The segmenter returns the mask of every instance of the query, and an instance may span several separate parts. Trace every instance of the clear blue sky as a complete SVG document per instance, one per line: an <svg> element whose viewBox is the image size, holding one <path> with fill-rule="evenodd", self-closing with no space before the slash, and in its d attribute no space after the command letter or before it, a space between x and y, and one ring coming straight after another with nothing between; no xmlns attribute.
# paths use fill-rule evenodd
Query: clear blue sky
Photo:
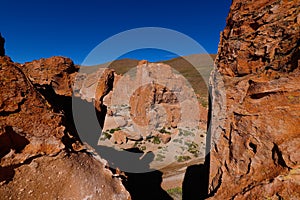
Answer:
<svg viewBox="0 0 300 200"><path fill-rule="evenodd" d="M14 61L22 63L36 59L58 55L69 57L74 60L75 63L80 64L91 50L102 41L120 32L130 29L141 27L162 27L176 30L189 36L198 42L210 53L216 53L219 40L219 33L223 30L231 2L230 0L205 1L199 0L149 0L147 1L141 0L46 0L1 0L0 23L0 31L6 40L6 54L10 56ZM141 53L136 54L138 60ZM162 57L157 57L158 60L162 60Z"/></svg>

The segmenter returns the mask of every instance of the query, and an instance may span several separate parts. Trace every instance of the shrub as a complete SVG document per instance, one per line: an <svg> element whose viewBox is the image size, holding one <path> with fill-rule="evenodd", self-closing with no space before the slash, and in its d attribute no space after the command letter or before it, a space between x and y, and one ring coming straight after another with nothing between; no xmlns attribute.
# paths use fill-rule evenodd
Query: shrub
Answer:
<svg viewBox="0 0 300 200"><path fill-rule="evenodd" d="M184 162L191 159L191 157L189 156L176 156L176 160L179 162Z"/></svg>
<svg viewBox="0 0 300 200"><path fill-rule="evenodd" d="M156 137L153 137L152 143L156 144L160 144L161 142L158 136L154 136Z"/></svg>
<svg viewBox="0 0 300 200"><path fill-rule="evenodd" d="M115 131L118 131L122 129L118 127L118 128L111 129L110 128L109 133L113 134Z"/></svg>
<svg viewBox="0 0 300 200"><path fill-rule="evenodd" d="M189 152L195 156L196 157L198 157L199 152L198 148L199 148L198 144L197 144L194 142L187 144L188 146L188 152Z"/></svg>
<svg viewBox="0 0 300 200"><path fill-rule="evenodd" d="M158 131L161 133L172 134L168 131L166 131L164 127L160 130Z"/></svg>
<svg viewBox="0 0 300 200"><path fill-rule="evenodd" d="M111 134L110 134L107 132L102 132L102 138L101 136L100 140L103 141L107 139L110 139L112 137Z"/></svg>
<svg viewBox="0 0 300 200"><path fill-rule="evenodd" d="M165 156L160 154L157 154L156 157L156 159L154 160L162 162L164 160Z"/></svg>
<svg viewBox="0 0 300 200"><path fill-rule="evenodd" d="M146 150L146 146L141 146L140 149L141 151L145 151Z"/></svg>

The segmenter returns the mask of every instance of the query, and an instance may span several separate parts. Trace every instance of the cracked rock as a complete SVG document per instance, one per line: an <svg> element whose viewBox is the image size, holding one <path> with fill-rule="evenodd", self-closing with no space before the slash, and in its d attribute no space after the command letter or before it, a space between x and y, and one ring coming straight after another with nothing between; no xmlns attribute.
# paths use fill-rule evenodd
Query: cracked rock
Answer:
<svg viewBox="0 0 300 200"><path fill-rule="evenodd" d="M299 49L300 25L297 21L299 15L300 1L284 1L270 0L248 1L234 0L227 19L227 25L221 36L216 64L211 76L210 83L212 90L212 104L211 141L212 149L210 153L210 173L209 192L212 199L300 199L300 183L299 170L300 158L299 154L300 144L300 136L299 132L300 122L300 82Z"/></svg>

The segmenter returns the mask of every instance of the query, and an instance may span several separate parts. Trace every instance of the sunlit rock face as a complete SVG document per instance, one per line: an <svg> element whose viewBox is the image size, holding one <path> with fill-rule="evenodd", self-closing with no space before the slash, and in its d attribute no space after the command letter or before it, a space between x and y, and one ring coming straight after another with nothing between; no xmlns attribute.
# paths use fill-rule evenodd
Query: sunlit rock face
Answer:
<svg viewBox="0 0 300 200"><path fill-rule="evenodd" d="M300 135L299 131L300 123L300 72L299 68L300 46L299 40L300 36L300 1L279 1L271 0L248 1L234 0L232 4L225 29L222 33L215 69L212 74L210 82L212 89L212 108L211 139L210 176L209 191L212 199L300 199L300 182L300 153Z"/></svg>
<svg viewBox="0 0 300 200"><path fill-rule="evenodd" d="M149 152L153 152L155 156L152 163L150 165L157 168L175 162L184 162L193 159L197 159L204 158L205 150L206 127L202 125L206 123L207 110L200 105L197 99L195 92L184 76L173 70L171 66L161 63L156 63L140 62L140 64L123 75L115 75L113 90L104 98L103 103L107 108L102 135L99 141L100 145L124 149L138 148L145 153Z"/></svg>

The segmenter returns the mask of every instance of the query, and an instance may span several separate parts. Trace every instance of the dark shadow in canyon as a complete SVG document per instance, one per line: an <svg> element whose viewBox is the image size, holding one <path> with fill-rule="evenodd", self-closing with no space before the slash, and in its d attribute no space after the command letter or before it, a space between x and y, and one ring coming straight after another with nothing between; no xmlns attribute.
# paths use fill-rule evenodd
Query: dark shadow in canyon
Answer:
<svg viewBox="0 0 300 200"><path fill-rule="evenodd" d="M142 173L125 173L128 177L126 181L123 181L124 184L126 188L130 193L133 200L140 200L147 199L151 200L155 199L160 200L172 200L172 199L168 194L168 193L161 188L162 178L163 173L157 170L153 170L149 168L149 163L153 160L154 156L155 155L151 152L146 154L144 158L140 160L137 156L137 162L143 162L144 166L142 166L146 172ZM141 153L138 149L133 149L129 151L131 152L140 154Z"/></svg>
<svg viewBox="0 0 300 200"><path fill-rule="evenodd" d="M124 184L126 188L129 192L131 194L132 200L163 200L172 200L173 198L169 196L169 194L161 188L162 176L162 172L156 170L151 172L145 173L128 173L128 179Z"/></svg>
<svg viewBox="0 0 300 200"><path fill-rule="evenodd" d="M99 153L101 157L107 160L110 170L115 174L116 178L123 178L123 184L130 193L133 200L173 200L161 187L162 177L162 172L155 170L149 168L149 164L154 160L154 154L150 152L143 156L143 152L136 148L124 151L125 150L117 150L113 148L97 145L101 131L101 125L103 125L106 113L106 107L102 106L100 112L95 111L94 103L89 103L78 98L73 98L73 105L75 105L76 110L74 114L74 118L77 130L83 142L86 142ZM118 175L119 171L126 172L125 175Z"/></svg>
<svg viewBox="0 0 300 200"><path fill-rule="evenodd" d="M126 174L119 177L123 178L123 183L126 188L129 192L133 200L172 200L168 193L161 188L162 178L162 172L155 170L149 168L149 164L153 161L154 155L152 152L147 153L146 155L141 158L144 153L136 148L124 151L119 151L109 147L98 146L96 150L101 153L101 157L107 160L110 168L112 172L118 173L116 169L120 169L122 171Z"/></svg>
<svg viewBox="0 0 300 200"><path fill-rule="evenodd" d="M203 200L211 196L208 191L209 185L210 160L211 140L211 125L210 127L212 107L211 97L210 96L208 100L209 104L208 116L207 125L207 130L205 154L205 160L204 164L194 165L188 167L185 174L182 186L183 194L182 199L185 200ZM211 92L211 87L210 90Z"/></svg>
<svg viewBox="0 0 300 200"><path fill-rule="evenodd" d="M208 192L209 172L209 163L205 162L204 164L196 165L189 166L186 171L182 186L183 194L182 199L185 200L202 200L207 198L208 196Z"/></svg>

